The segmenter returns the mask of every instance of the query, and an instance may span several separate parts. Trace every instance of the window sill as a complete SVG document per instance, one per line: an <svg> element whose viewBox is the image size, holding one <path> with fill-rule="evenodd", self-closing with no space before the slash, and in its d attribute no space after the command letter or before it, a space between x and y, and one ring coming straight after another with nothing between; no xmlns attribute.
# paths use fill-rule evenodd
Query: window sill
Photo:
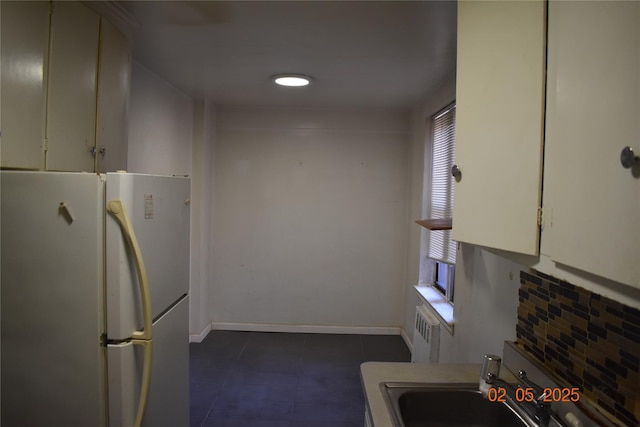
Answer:
<svg viewBox="0 0 640 427"><path fill-rule="evenodd" d="M416 285L415 288L420 298L426 306L431 308L431 309L437 316L441 323L448 332L453 336L454 329L453 304L446 300L442 294L435 289L434 289L432 285Z"/></svg>

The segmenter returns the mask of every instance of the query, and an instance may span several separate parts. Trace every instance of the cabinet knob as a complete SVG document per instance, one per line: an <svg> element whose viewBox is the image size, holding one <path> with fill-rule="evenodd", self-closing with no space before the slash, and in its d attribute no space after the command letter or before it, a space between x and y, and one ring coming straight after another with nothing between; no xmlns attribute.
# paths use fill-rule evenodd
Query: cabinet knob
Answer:
<svg viewBox="0 0 640 427"><path fill-rule="evenodd" d="M454 164L451 169L451 174L457 182L461 182L460 181L462 177L462 173L461 170L458 166Z"/></svg>
<svg viewBox="0 0 640 427"><path fill-rule="evenodd" d="M640 161L640 156L634 153L633 149L629 146L623 148L622 153L621 151L620 159L622 166L626 169L632 168L636 162Z"/></svg>
<svg viewBox="0 0 640 427"><path fill-rule="evenodd" d="M105 149L104 147L100 149L99 152L100 153L102 157L104 157L106 153L106 147Z"/></svg>

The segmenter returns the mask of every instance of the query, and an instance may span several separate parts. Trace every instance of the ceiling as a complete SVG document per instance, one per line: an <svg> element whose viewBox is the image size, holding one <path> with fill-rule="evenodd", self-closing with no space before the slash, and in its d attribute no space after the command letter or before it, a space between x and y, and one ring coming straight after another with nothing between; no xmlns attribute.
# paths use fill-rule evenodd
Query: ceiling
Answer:
<svg viewBox="0 0 640 427"><path fill-rule="evenodd" d="M413 105L433 88L455 74L456 28L456 1L164 1L125 1L116 3L125 10L133 24L133 55L135 60L156 73L190 96L196 98L209 98L216 104L273 106L406 108ZM287 72L307 74L314 78L312 85L304 88L283 88L275 86L270 79L272 75Z"/></svg>

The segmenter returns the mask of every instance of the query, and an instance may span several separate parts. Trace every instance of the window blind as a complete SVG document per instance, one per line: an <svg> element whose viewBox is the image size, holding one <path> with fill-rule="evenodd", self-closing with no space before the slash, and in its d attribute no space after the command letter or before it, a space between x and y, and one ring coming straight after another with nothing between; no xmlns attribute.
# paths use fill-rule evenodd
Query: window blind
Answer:
<svg viewBox="0 0 640 427"><path fill-rule="evenodd" d="M451 218L453 213L453 201L454 191L453 178L451 174L454 158L455 130L455 105L451 105L436 114L433 118L432 166L431 177L430 217L435 219L446 218ZM429 231L429 246L428 257L445 263L455 264L456 254L456 244L451 238L451 230L445 231Z"/></svg>

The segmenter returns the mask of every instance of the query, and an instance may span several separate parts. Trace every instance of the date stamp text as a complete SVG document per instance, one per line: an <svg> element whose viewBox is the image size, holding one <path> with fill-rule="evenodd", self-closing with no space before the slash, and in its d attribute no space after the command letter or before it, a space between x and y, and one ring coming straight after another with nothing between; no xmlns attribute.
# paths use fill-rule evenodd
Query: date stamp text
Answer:
<svg viewBox="0 0 640 427"><path fill-rule="evenodd" d="M562 402L578 402L580 399L580 395L579 388L568 388L564 387L560 388L544 388L541 396L536 396L534 389L529 387L519 387L515 389L515 395L511 397L517 402L532 402L537 399L541 402L545 403ZM492 402L505 402L508 400L507 389L503 387L493 387L488 390L487 399Z"/></svg>

